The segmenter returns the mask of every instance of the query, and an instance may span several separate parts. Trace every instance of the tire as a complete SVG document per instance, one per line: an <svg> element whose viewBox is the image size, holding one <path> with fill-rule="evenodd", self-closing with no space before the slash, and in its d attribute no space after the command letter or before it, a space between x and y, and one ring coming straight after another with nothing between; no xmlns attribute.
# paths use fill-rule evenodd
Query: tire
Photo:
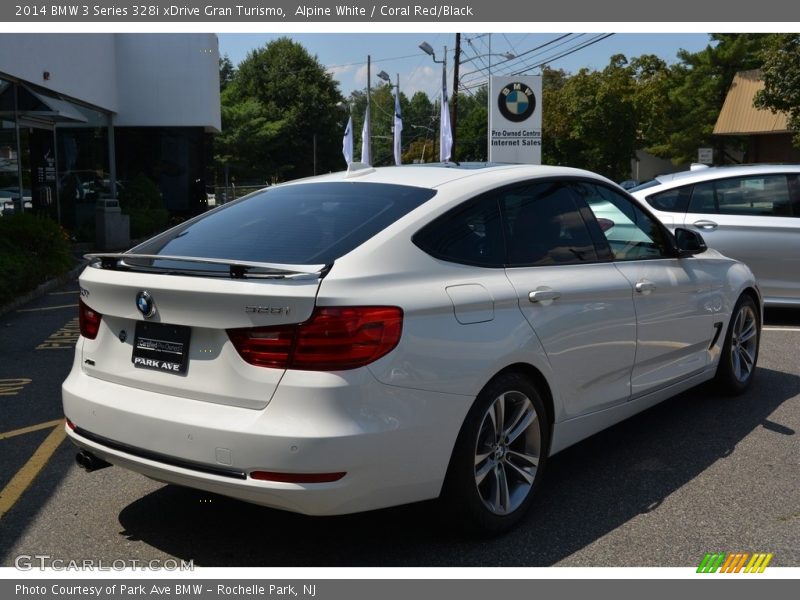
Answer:
<svg viewBox="0 0 800 600"><path fill-rule="evenodd" d="M441 496L445 518L458 529L474 535L487 536L497 535L511 528L526 512L538 488L543 472L549 447L550 429L543 401L539 392L529 379L517 373L506 373L498 376L487 384L477 397L462 426L454 448Z"/></svg>
<svg viewBox="0 0 800 600"><path fill-rule="evenodd" d="M715 378L715 384L718 390L728 395L740 395L751 385L755 374L760 342L761 325L759 309L751 296L745 294L740 297L734 308L722 350Z"/></svg>

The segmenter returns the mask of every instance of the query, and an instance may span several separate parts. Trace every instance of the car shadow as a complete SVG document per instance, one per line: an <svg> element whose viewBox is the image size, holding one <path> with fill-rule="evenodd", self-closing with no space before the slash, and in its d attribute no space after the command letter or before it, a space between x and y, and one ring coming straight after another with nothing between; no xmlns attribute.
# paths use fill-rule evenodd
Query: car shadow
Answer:
<svg viewBox="0 0 800 600"><path fill-rule="evenodd" d="M719 397L707 386L688 391L561 452L550 460L545 480L531 510L516 528L502 537L477 541L443 528L437 502L429 502L353 515L320 518L303 516L260 507L219 496L167 485L127 506L120 512L121 536L144 542L175 557L193 561L196 566L361 566L551 566L638 516L656 509L663 500L722 458L731 454L738 442L759 426L792 436L795 431L768 421L768 416L785 401L797 394L800 377L759 367L757 384L740 398Z"/></svg>

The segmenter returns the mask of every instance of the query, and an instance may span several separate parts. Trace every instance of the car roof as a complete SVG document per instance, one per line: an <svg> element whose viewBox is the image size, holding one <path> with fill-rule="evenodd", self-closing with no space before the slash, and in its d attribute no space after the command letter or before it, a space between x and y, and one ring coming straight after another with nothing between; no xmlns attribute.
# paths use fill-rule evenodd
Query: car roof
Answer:
<svg viewBox="0 0 800 600"><path fill-rule="evenodd" d="M345 171L288 182L281 185L297 185L306 183L343 181L381 183L414 186L428 188L439 188L453 182L467 178L490 179L500 184L506 179L510 182L528 178L565 177L573 177L590 178L611 183L613 182L592 172L568 167L532 165L485 163L446 163L414 164L385 167L372 167L355 162Z"/></svg>
<svg viewBox="0 0 800 600"><path fill-rule="evenodd" d="M791 172L800 172L800 165L796 164L751 164L747 165L734 165L700 168L680 172L661 175L655 177L656 181L665 186L680 185L715 179L763 174L775 174ZM642 192L646 189L648 194L656 190L656 185L648 188L642 188Z"/></svg>

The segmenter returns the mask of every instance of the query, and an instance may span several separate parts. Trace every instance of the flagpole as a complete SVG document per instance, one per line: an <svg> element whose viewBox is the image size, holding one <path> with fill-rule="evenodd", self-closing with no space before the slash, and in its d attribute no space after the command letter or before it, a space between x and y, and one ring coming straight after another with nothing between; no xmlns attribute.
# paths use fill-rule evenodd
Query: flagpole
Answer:
<svg viewBox="0 0 800 600"><path fill-rule="evenodd" d="M393 150L395 165L402 165L402 133L403 127L400 103L399 74L398 72L395 88L395 101L393 125ZM384 71L382 75L386 75Z"/></svg>
<svg viewBox="0 0 800 600"><path fill-rule="evenodd" d="M365 142L367 145L367 152L369 159L369 163L372 164L371 141L371 116L370 112L371 104L371 56L368 54L367 67L367 113L370 117L367 126L367 136Z"/></svg>

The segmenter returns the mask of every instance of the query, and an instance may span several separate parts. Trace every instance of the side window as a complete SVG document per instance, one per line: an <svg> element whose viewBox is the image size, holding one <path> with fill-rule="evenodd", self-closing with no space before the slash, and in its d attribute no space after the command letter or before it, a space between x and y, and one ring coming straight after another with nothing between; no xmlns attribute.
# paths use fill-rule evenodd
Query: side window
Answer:
<svg viewBox="0 0 800 600"><path fill-rule="evenodd" d="M692 193L689 208L689 213L702 213L753 216L800 216L796 210L797 206L791 189L796 181L796 175L790 178L785 175L759 175L710 181L696 184Z"/></svg>
<svg viewBox="0 0 800 600"><path fill-rule="evenodd" d="M602 185L580 183L574 184L574 189L584 200L591 210L601 227L615 259L620 260L631 260L654 259L672 256L671 246L665 228L628 198Z"/></svg>
<svg viewBox="0 0 800 600"><path fill-rule="evenodd" d="M510 189L500 194L500 202L504 217L508 250L508 266L530 266L564 264L576 264L598 260L593 242L570 189L560 182L550 182Z"/></svg>
<svg viewBox="0 0 800 600"><path fill-rule="evenodd" d="M505 254L503 234L496 197L491 194L468 202L438 218L413 235L413 242L424 251L437 258L456 263L489 267L503 267L505 260Z"/></svg>
<svg viewBox="0 0 800 600"><path fill-rule="evenodd" d="M659 193L647 196L646 200L654 209L666 212L672 212L685 213L689 204L689 200L691 196L692 186L684 186L675 188Z"/></svg>

